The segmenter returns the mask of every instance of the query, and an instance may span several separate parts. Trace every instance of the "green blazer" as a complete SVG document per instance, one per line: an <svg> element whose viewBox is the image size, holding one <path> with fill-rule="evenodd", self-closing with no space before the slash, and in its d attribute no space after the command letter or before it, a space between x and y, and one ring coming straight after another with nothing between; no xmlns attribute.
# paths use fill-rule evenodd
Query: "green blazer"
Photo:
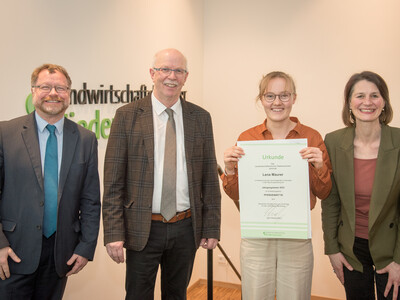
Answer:
<svg viewBox="0 0 400 300"><path fill-rule="evenodd" d="M382 125L381 140L379 149L372 193L370 202L369 219L369 244L371 255L375 265L378 270L383 268L393 261L400 263L399 205L400 195L400 129ZM342 252L353 268L359 271L363 270L362 265L353 253L353 247L355 236L355 203L354 180L354 151L353 142L355 133L353 128L345 128L326 134L325 141L332 165L332 189L330 195L321 202L322 208L322 222L324 235L325 251L327 255Z"/></svg>

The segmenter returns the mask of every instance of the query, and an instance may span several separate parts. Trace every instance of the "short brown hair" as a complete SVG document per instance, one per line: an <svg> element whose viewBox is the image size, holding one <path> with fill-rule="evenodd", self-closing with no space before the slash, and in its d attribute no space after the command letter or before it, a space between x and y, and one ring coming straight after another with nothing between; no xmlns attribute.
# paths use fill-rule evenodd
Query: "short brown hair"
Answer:
<svg viewBox="0 0 400 300"><path fill-rule="evenodd" d="M33 72L31 76L31 86L37 85L36 84L39 73L44 70L48 70L51 75L57 71L58 71L64 75L66 77L67 81L68 87L71 87L72 83L72 82L69 75L65 68L64 68L61 66L54 64L44 64L39 67L36 68Z"/></svg>
<svg viewBox="0 0 400 300"><path fill-rule="evenodd" d="M280 71L273 71L262 77L262 78L259 85L259 93L257 97L256 96L256 101L261 100L263 96L263 95L267 88L270 81L275 78L281 78L285 80L286 82L286 88L290 90L287 91L294 94L296 94L296 89L295 84L293 79L290 75Z"/></svg>
<svg viewBox="0 0 400 300"><path fill-rule="evenodd" d="M384 100L385 104L384 109L381 113L379 117L380 123L385 125L389 124L393 117L393 111L390 102L389 93L387 85L383 78L379 75L373 72L369 71L363 71L363 72L352 75L348 81L345 87L344 94L344 102L342 112L342 119L345 125L348 127L356 126L356 121L353 115L350 111L350 103L352 95L354 90L354 86L360 81L365 80L375 84Z"/></svg>

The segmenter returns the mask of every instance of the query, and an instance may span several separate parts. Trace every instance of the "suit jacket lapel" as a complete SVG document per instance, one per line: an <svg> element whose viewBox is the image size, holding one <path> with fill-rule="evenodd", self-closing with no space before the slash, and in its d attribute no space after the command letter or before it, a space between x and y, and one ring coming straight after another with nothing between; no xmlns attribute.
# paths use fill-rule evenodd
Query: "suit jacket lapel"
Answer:
<svg viewBox="0 0 400 300"><path fill-rule="evenodd" d="M64 120L63 139L63 144L62 159L61 163L59 183L58 191L58 201L60 200L65 184L72 162L74 156L77 143L78 139L77 129L75 128L73 123L67 119Z"/></svg>
<svg viewBox="0 0 400 300"><path fill-rule="evenodd" d="M186 161L189 162L192 156L194 144L195 129L196 123L196 119L192 112L188 106L185 100L181 99L182 108L183 116L184 138L185 144L185 149ZM188 173L191 174L191 173L188 168Z"/></svg>
<svg viewBox="0 0 400 300"><path fill-rule="evenodd" d="M337 174L335 178L337 185L343 187L339 196L342 200L345 199L349 199L349 201L342 201L343 206L349 220L355 220L355 203L354 180L354 149L353 145L354 135L354 128L349 128L344 135L342 140L340 144L336 147L336 159L335 163L336 173ZM355 223L350 221L351 225L351 229L355 232Z"/></svg>
<svg viewBox="0 0 400 300"><path fill-rule="evenodd" d="M44 184L43 180L41 160L37 129L36 122L33 112L27 116L26 122L23 126L21 133L23 139L32 163L32 166L36 175L37 180L39 185L42 190L44 190Z"/></svg>
<svg viewBox="0 0 400 300"><path fill-rule="evenodd" d="M371 198L369 214L369 229L371 230L372 227L387 200L389 194L395 177L396 168L398 164L399 149L394 147L391 136L390 127L382 125L380 146L379 149L375 173L374 182Z"/></svg>
<svg viewBox="0 0 400 300"><path fill-rule="evenodd" d="M134 126L140 126L140 130L143 134L144 144L149 164L149 170L154 170L154 133L153 114L151 102L151 94L143 99L138 101L137 117L137 121Z"/></svg>

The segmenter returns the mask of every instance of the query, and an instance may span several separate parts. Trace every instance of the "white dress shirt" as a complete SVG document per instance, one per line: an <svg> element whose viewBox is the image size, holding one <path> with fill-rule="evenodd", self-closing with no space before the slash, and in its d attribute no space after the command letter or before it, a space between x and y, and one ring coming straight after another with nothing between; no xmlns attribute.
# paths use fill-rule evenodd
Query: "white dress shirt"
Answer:
<svg viewBox="0 0 400 300"><path fill-rule="evenodd" d="M154 184L152 210L153 213L160 213L162 189L164 160L165 140L166 125L168 120L168 115L165 111L166 107L152 94L153 123L154 127ZM189 192L184 140L184 135L183 118L181 101L179 99L171 108L173 111L176 129L177 155L177 178L176 183L177 212L181 212L190 208Z"/></svg>

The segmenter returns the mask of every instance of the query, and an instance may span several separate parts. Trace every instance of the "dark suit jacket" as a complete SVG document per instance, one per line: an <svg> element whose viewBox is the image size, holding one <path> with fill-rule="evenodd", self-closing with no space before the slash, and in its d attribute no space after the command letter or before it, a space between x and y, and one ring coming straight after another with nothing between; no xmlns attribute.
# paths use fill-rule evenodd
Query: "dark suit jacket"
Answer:
<svg viewBox="0 0 400 300"><path fill-rule="evenodd" d="M104 244L116 241L125 241L124 246L129 249L139 251L145 247L150 233L154 176L154 135L151 96L142 99L124 106L117 110L111 129L105 158L104 179L103 214L104 228ZM211 118L208 112L194 104L181 100L182 104L184 129L185 150L187 165L190 204L192 212L193 229L197 248L201 238L220 238L220 194L214 145Z"/></svg>
<svg viewBox="0 0 400 300"><path fill-rule="evenodd" d="M393 261L400 263L399 205L400 197L400 129L382 125L381 138L370 204L369 217L369 240L370 252L377 269L382 269ZM333 173L332 178L332 188L330 196L321 202L325 247L325 254L333 254L342 252L350 264L358 271L362 271L362 266L353 253L353 248L355 233L355 203L354 180L354 149L353 145L354 135L354 128L346 128L330 133L326 136L325 141L332 164Z"/></svg>
<svg viewBox="0 0 400 300"><path fill-rule="evenodd" d="M10 246L22 261L18 264L9 259L11 273L22 274L30 274L37 269L41 253L42 239L42 228L44 208L44 186L36 122L33 114L0 123L0 248ZM65 264L74 253L92 260L96 246L99 227L100 203L97 150L97 141L95 135L72 121L65 119L63 134L63 150L59 181L57 230L55 245L55 261L57 273L63 277L71 268Z"/></svg>

